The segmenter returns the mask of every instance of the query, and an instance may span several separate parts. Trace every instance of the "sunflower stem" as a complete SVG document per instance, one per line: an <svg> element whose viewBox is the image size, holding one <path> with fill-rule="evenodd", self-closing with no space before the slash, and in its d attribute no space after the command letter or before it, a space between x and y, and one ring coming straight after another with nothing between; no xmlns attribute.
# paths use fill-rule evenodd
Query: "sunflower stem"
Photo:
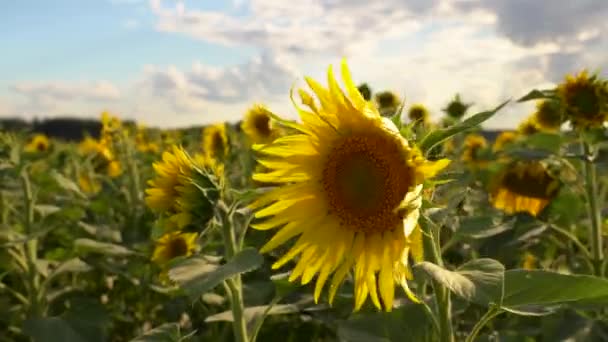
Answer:
<svg viewBox="0 0 608 342"><path fill-rule="evenodd" d="M452 342L454 341L451 317L451 302L449 290L439 282L433 279L432 284L433 290L435 294L435 303L437 315L437 320L439 324L439 333L440 337L439 341L444 342ZM427 251L427 257L429 261L439 266L443 267L443 262L441 254L440 237L440 227L423 215L419 222L424 234L423 242L425 251Z"/></svg>
<svg viewBox="0 0 608 342"><path fill-rule="evenodd" d="M244 314L244 303L242 289L241 275L237 275L226 281L227 284L233 317L233 329L234 337L236 342L248 342L247 323ZM228 260L232 259L239 251L240 247L237 241L231 213L229 208L225 204L220 202L218 206L221 213L221 223L223 230L223 234L226 256Z"/></svg>
<svg viewBox="0 0 608 342"><path fill-rule="evenodd" d="M475 325L472 330L470 334L466 338L465 342L474 342L477 336L483 327L495 317L503 311L496 307L491 307L481 318Z"/></svg>
<svg viewBox="0 0 608 342"><path fill-rule="evenodd" d="M598 201L598 195L596 192L598 187L597 178L597 171L593 161L595 157L592 146L588 142L582 141L582 148L585 159L583 166L583 170L585 178L585 191L587 199L587 205L589 216L591 223L589 229L590 250L594 267L594 274L598 276L603 276L603 246L601 225L602 225L601 213Z"/></svg>

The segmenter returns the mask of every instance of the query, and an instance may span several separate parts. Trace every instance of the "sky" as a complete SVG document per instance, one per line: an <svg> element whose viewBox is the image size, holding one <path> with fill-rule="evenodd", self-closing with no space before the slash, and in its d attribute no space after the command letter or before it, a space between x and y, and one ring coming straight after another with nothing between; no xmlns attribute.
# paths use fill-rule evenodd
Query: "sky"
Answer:
<svg viewBox="0 0 608 342"><path fill-rule="evenodd" d="M390 90L405 97L406 106L419 102L427 106L436 120L442 115L441 109L458 92L466 102L474 103L471 112L490 109L509 99L515 100L535 88L551 88L568 74L587 68L608 77L608 0L315 0L306 1L262 0L20 0L0 3L0 40L3 50L0 60L0 117L38 118L61 117L97 118L103 110L153 126L180 127L223 121L238 121L253 103L263 103L276 113L289 118L297 117L288 95L291 88L304 86L303 76L311 76L325 82L328 65L338 66L341 59L346 57L356 83L367 82L374 91ZM484 125L488 128L513 128L533 110L533 104L512 103Z"/></svg>

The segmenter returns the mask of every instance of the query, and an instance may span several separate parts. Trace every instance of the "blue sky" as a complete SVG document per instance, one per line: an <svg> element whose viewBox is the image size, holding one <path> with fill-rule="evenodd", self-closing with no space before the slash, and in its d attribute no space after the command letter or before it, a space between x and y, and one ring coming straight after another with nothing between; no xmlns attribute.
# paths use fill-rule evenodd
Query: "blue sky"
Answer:
<svg viewBox="0 0 608 342"><path fill-rule="evenodd" d="M294 116L288 97L289 88L307 75L323 78L327 66L347 57L356 80L368 82L376 90L390 90L406 95L406 104L423 103L438 117L444 104L457 92L475 104L474 110L487 109L510 97L518 97L534 87L552 86L566 74L584 67L606 70L608 58L601 47L608 45L607 3L603 0L572 2L565 0L514 1L476 0L385 0L379 2L352 0L289 2L278 0L236 0L230 1L196 0L18 0L0 4L0 39L3 45L0 79L0 117L15 116L27 119L60 116L97 117L103 109L157 126L182 126L223 120L236 121L253 102L264 102L280 114ZM530 107L513 105L487 125L491 127L513 127L531 111Z"/></svg>

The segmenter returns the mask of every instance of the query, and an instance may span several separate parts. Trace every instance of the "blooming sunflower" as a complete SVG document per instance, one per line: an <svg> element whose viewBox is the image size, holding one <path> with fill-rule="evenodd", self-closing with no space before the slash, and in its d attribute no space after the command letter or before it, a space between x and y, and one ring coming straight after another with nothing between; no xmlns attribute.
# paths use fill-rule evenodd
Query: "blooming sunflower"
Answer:
<svg viewBox="0 0 608 342"><path fill-rule="evenodd" d="M272 266L275 270L300 255L299 259L290 277L290 282L300 278L303 285L307 283L318 273L313 297L317 301L329 276L333 274L329 288L329 303L333 302L337 290L350 270L354 271L355 310L359 310L369 296L376 307L391 311L395 284L401 285L409 297L416 301L405 280L411 276L408 264L410 254L416 261L422 257L421 232L417 225L421 203L422 182L444 168L450 162L444 159L434 162L426 160L417 148L409 145L389 119L382 117L375 106L364 99L352 80L346 62L342 61L342 70L345 92L339 87L330 65L328 72L328 89L309 77L304 78L319 102L313 101L312 95L302 88L298 91L306 108L302 108L291 98L303 122L291 124L297 133L284 136L267 145L253 145L261 155L258 162L271 171L252 175L255 181L283 184L258 198L251 206L256 211L255 217L263 220L251 226L259 230L278 229L277 233L262 247L261 252L268 252L297 236L297 242Z"/></svg>
<svg viewBox="0 0 608 342"><path fill-rule="evenodd" d="M173 259L179 257L192 255L196 250L197 246L196 241L198 237L196 233L185 233L177 231L172 231L161 236L156 242L156 245L151 260L157 264L162 266Z"/></svg>
<svg viewBox="0 0 608 342"><path fill-rule="evenodd" d="M226 132L226 128L224 123L220 123L206 127L203 132L203 148L204 154L206 158L212 160L216 160L220 162L224 162L229 150L228 140Z"/></svg>
<svg viewBox="0 0 608 342"><path fill-rule="evenodd" d="M559 102L550 100L543 100L536 103L536 110L533 115L534 120L540 129L546 131L558 131L563 121L562 111Z"/></svg>
<svg viewBox="0 0 608 342"><path fill-rule="evenodd" d="M78 179L78 183L80 188L84 193L91 194L97 194L101 189L101 184L97 180L92 178L88 173L84 173L79 175Z"/></svg>
<svg viewBox="0 0 608 342"><path fill-rule="evenodd" d="M539 126L534 117L535 116L532 116L527 119L521 122L517 128L517 132L525 136L532 135L541 131L540 127Z"/></svg>
<svg viewBox="0 0 608 342"><path fill-rule="evenodd" d="M536 265L538 260L535 255L531 253L526 251L523 256L522 261L522 268L526 270L533 270L537 268Z"/></svg>
<svg viewBox="0 0 608 342"><path fill-rule="evenodd" d="M512 131L504 131L499 134L496 138L492 147L492 150L495 152L503 150L505 147L513 143L517 140L518 135L516 132Z"/></svg>
<svg viewBox="0 0 608 342"><path fill-rule="evenodd" d="M24 148L25 152L33 153L40 152L44 152L48 150L50 146L50 142L47 136L43 134L35 134L25 146Z"/></svg>
<svg viewBox="0 0 608 342"><path fill-rule="evenodd" d="M575 76L567 75L564 81L557 88L557 92L565 109L566 116L571 122L574 127L600 127L608 118L608 81L601 80L596 75L590 76L586 70Z"/></svg>
<svg viewBox="0 0 608 342"><path fill-rule="evenodd" d="M79 151L81 155L87 156L91 156L93 165L97 172L103 172L114 179L122 173L122 169L120 161L116 159L110 148L106 142L108 140L102 140L98 141L87 136L79 145Z"/></svg>
<svg viewBox="0 0 608 342"><path fill-rule="evenodd" d="M410 108L408 112L408 118L413 122L417 122L424 125L428 123L429 117L429 112L427 108L423 105L421 104L415 104L410 107Z"/></svg>
<svg viewBox="0 0 608 342"><path fill-rule="evenodd" d="M487 147L487 142L485 138L481 135L477 134L470 134L465 137L464 143L464 148L461 159L463 161L471 166L482 167L486 165L488 161L481 156L482 151Z"/></svg>
<svg viewBox="0 0 608 342"><path fill-rule="evenodd" d="M398 95L393 92L389 91L386 91L375 94L375 101L378 108L379 112L382 116L392 116L400 105L401 104L401 100Z"/></svg>
<svg viewBox="0 0 608 342"><path fill-rule="evenodd" d="M466 113L466 111L470 108L472 104L468 104L463 102L459 94L456 94L455 96L448 104L443 110L448 116L454 119L459 119L463 117Z"/></svg>
<svg viewBox="0 0 608 342"><path fill-rule="evenodd" d="M491 201L494 206L498 209L504 210L507 214L513 214L519 212L527 212L536 217L543 210L558 193L561 185L560 181L550 173L540 161L513 161L499 175L495 181L494 188L492 192Z"/></svg>
<svg viewBox="0 0 608 342"><path fill-rule="evenodd" d="M254 104L247 112L241 126L243 130L252 143L267 143L275 139L278 135L278 131L272 124L271 117L271 113L264 105L258 104Z"/></svg>
<svg viewBox="0 0 608 342"><path fill-rule="evenodd" d="M206 172L202 160L203 156L192 158L180 147L173 146L172 152L167 151L162 154L162 160L153 164L156 176L148 182L148 189L146 189L146 203L151 210L159 214L166 214L169 218L169 228L182 229L191 224L205 223L210 219L212 198L215 194L213 189L217 188Z"/></svg>

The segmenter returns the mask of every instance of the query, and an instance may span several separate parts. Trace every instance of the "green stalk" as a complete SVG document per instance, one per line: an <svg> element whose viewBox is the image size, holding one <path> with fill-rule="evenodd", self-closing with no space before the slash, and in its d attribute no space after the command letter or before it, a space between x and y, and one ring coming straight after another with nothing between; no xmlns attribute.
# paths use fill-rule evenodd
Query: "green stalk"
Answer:
<svg viewBox="0 0 608 342"><path fill-rule="evenodd" d="M495 317L501 313L502 313L502 311L496 307L492 307L484 314L480 320L476 323L468 337L466 338L465 342L474 342L476 337L484 326Z"/></svg>
<svg viewBox="0 0 608 342"><path fill-rule="evenodd" d="M41 317L43 312L41 301L39 299L40 281L36 267L37 253L37 239L29 238L32 233L32 225L34 218L34 200L28 175L25 170L21 174L21 183L24 196L24 213L23 222L26 239L23 245L23 250L25 255L27 267L27 278L28 300L29 304L28 313L28 317Z"/></svg>
<svg viewBox="0 0 608 342"><path fill-rule="evenodd" d="M597 175L597 171L595 166L593 163L594 156L592 147L588 142L583 142L582 145L583 152L585 156L585 161L583 164L583 171L585 179L585 189L587 200L587 204L588 212L591 223L589 231L590 250L594 267L594 274L598 276L603 276L603 257L602 224L601 213L598 201L598 195L596 192L598 188Z"/></svg>
<svg viewBox="0 0 608 342"><path fill-rule="evenodd" d="M435 303L439 328L440 342L454 342L451 314L451 303L449 290L438 281L432 279L432 285L435 295ZM439 266L443 267L443 262L441 254L440 237L440 228L423 215L419 221L424 233L424 238L423 240L425 252L429 261Z"/></svg>
<svg viewBox="0 0 608 342"><path fill-rule="evenodd" d="M242 291L242 284L240 275L237 275L226 281L229 292L229 297L231 304L231 310L233 314L233 331L236 342L249 342L249 339L247 331L247 323L244 314L244 303ZM235 231L232 220L232 214L226 206L221 202L218 206L221 213L221 223L223 230L223 235L226 252L227 261L231 259L239 252L240 247L237 241Z"/></svg>

